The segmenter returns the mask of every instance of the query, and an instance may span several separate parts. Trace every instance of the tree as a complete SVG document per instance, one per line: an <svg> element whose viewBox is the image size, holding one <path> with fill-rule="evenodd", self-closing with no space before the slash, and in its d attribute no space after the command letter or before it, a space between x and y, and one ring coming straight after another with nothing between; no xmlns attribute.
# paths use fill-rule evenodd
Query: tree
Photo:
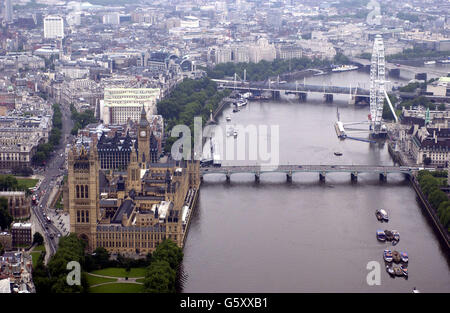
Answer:
<svg viewBox="0 0 450 313"><path fill-rule="evenodd" d="M12 168L12 173L16 175L29 176L33 174L33 172L32 168L28 167L27 167L16 166Z"/></svg>
<svg viewBox="0 0 450 313"><path fill-rule="evenodd" d="M1 257L4 253L4 248L1 242L0 245L0 255Z"/></svg>
<svg viewBox="0 0 450 313"><path fill-rule="evenodd" d="M18 182L16 178L12 175L0 175L0 190L14 190L18 188Z"/></svg>
<svg viewBox="0 0 450 313"><path fill-rule="evenodd" d="M72 261L76 261L82 265L85 263L85 242L74 234L71 234L60 239L58 250L56 252L49 261L47 269L47 275L51 282L51 287L49 291L53 293L60 292L83 292L87 291L87 285L84 275L82 275L81 286L71 286L67 285L66 280L69 270L67 270L67 264Z"/></svg>
<svg viewBox="0 0 450 313"><path fill-rule="evenodd" d="M8 229L11 224L12 223L13 219L8 209L8 206L7 199L3 197L1 197L0 200L0 228L3 229Z"/></svg>
<svg viewBox="0 0 450 313"><path fill-rule="evenodd" d="M35 232L33 236L33 243L37 244L38 245L42 245L44 243L44 239L42 235L38 232Z"/></svg>
<svg viewBox="0 0 450 313"><path fill-rule="evenodd" d="M445 214L448 209L450 206L450 201L443 201L439 206L437 212L439 217L440 217Z"/></svg>
<svg viewBox="0 0 450 313"><path fill-rule="evenodd" d="M447 207L445 211L445 212L442 213L440 217L440 220L443 226L447 228L447 227L450 228L450 207Z"/></svg>
<svg viewBox="0 0 450 313"><path fill-rule="evenodd" d="M443 202L448 200L448 198L446 194L438 188L437 188L431 192L428 197L429 200L433 207L437 209L440 205Z"/></svg>
<svg viewBox="0 0 450 313"><path fill-rule="evenodd" d="M427 196L433 191L437 189L438 187L438 183L436 179L432 177L428 177L424 179L421 185L421 188L424 194Z"/></svg>
<svg viewBox="0 0 450 313"><path fill-rule="evenodd" d="M106 249L102 247L99 247L95 249L93 255L93 260L95 265L98 269L107 267L109 263L110 254L109 253Z"/></svg>
<svg viewBox="0 0 450 313"><path fill-rule="evenodd" d="M181 262L183 258L183 253L181 249L172 240L168 239L160 243L155 250L152 256L153 260L163 260L167 261L170 265L172 269L176 270Z"/></svg>
<svg viewBox="0 0 450 313"><path fill-rule="evenodd" d="M176 274L167 261L163 260L157 260L152 262L148 269L146 277L144 281L144 286L146 291L152 293L171 293L175 292L175 280Z"/></svg>

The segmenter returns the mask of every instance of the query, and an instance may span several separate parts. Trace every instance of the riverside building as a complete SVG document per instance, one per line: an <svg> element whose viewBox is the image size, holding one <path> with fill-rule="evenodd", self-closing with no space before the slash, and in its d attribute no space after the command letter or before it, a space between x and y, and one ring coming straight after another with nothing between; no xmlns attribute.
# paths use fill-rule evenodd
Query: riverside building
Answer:
<svg viewBox="0 0 450 313"><path fill-rule="evenodd" d="M199 161L170 161L166 163L152 163L150 137L150 124L147 119L145 110L142 110L138 126L137 145L130 145L131 150L129 164L120 171L103 171L100 167L99 152L94 140L89 146L75 144L68 153L68 209L70 216L70 231L75 233L87 243L87 249L92 252L98 247L103 247L110 252L132 255L144 255L153 251L160 242L166 239L172 239L178 246L183 247L189 224L189 219L196 202L200 182Z"/></svg>

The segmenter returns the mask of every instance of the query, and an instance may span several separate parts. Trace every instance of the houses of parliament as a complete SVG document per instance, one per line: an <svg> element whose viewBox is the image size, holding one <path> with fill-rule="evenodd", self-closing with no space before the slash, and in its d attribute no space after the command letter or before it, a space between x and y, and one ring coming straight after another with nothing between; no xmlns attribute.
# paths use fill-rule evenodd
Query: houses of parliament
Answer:
<svg viewBox="0 0 450 313"><path fill-rule="evenodd" d="M172 239L179 247L183 246L193 208L196 203L200 182L199 161L168 161L164 163L155 163L151 155L151 130L143 107L137 129L135 143L130 152L130 159L126 168L119 171L101 169L96 139L88 145L80 144L72 146L68 154L68 182L66 192L69 198L66 202L70 216L70 232L75 233L87 243L87 250L91 252L98 247L103 247L111 253L118 253L132 255L143 255L153 251L160 242L166 239Z"/></svg>

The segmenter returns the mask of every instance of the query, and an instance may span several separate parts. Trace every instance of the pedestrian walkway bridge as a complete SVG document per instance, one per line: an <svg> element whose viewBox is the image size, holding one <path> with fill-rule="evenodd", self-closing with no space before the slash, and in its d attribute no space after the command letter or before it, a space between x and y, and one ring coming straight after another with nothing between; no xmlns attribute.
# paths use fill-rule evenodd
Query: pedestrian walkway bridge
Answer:
<svg viewBox="0 0 450 313"><path fill-rule="evenodd" d="M367 173L378 174L381 181L386 181L388 174L395 173L403 174L408 176L421 169L417 167L391 166L350 165L281 165L272 167L255 165L256 166L227 166L215 167L201 168L200 173L202 178L207 175L221 174L226 176L227 181L230 181L232 174L247 173L255 175L255 181L259 181L262 174L269 173L282 173L286 174L287 181L292 181L292 175L295 173L318 173L320 181L324 181L327 173L350 173L351 181L357 181L358 173Z"/></svg>

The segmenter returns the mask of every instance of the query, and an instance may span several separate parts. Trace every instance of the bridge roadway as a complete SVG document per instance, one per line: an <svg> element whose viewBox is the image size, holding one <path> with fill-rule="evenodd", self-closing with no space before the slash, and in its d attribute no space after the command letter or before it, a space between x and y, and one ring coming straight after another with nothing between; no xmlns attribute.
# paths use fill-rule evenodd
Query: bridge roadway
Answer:
<svg viewBox="0 0 450 313"><path fill-rule="evenodd" d="M306 85L294 82L281 83L273 82L269 84L269 82L244 82L229 80L225 80L211 79L220 85L219 87L244 91L268 91L272 92L277 91L284 91L295 94L311 92L330 94L350 94L350 90L353 96L359 96L369 97L370 93L368 89L357 88L355 95L355 88L335 86L319 85Z"/></svg>
<svg viewBox="0 0 450 313"><path fill-rule="evenodd" d="M385 68L389 70L394 69L406 70L415 74L421 73L425 73L436 76L440 77L443 76L447 76L448 72L444 69L445 68L441 69L433 67L426 68L428 67L417 67L405 65L398 66L392 63L386 62L385 64ZM358 63L362 65L367 66L371 64L371 61L369 60L358 58L351 58L350 60L353 62Z"/></svg>
<svg viewBox="0 0 450 313"><path fill-rule="evenodd" d="M281 165L272 167L256 165L253 166L231 166L213 167L201 168L200 173L202 178L206 175L217 174L221 174L225 175L228 182L232 174L245 173L250 173L255 175L255 180L259 181L261 174L268 173L282 173L286 174L287 180L291 182L293 173L306 172L314 172L319 174L319 179L324 182L326 174L335 172L340 173L350 173L353 181L357 180L358 173L370 173L379 174L380 180L386 181L388 173L399 173L409 175L420 169L416 167L382 166L358 165Z"/></svg>

